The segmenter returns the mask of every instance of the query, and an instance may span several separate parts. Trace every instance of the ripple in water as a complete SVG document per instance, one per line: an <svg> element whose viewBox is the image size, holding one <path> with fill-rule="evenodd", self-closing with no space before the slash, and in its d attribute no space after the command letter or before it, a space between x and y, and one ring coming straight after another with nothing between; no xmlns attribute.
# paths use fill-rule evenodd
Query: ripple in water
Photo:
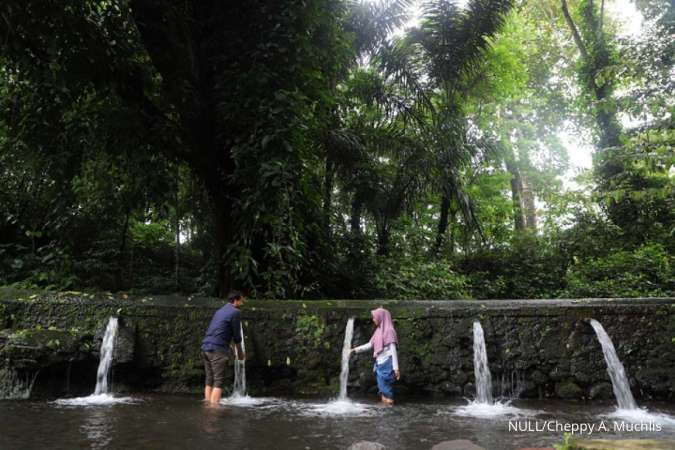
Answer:
<svg viewBox="0 0 675 450"><path fill-rule="evenodd" d="M476 401L472 401L465 405L457 407L450 410L450 414L464 417L487 418L502 416L513 416L517 417L526 416L533 416L540 413L540 411L531 410L518 408L514 406L511 406L510 402L502 403L498 401L491 404Z"/></svg>
<svg viewBox="0 0 675 450"><path fill-rule="evenodd" d="M613 419L620 419L637 424L641 423L646 424L657 424L664 427L675 428L675 417L663 413L651 412L645 408L625 409L616 408L616 410L606 416Z"/></svg>
<svg viewBox="0 0 675 450"><path fill-rule="evenodd" d="M85 397L81 397L66 399L59 399L53 402L54 403L61 406L101 406L117 404L129 404L138 401L137 399L130 397L116 397L111 394L102 394L94 395L96 394Z"/></svg>
<svg viewBox="0 0 675 450"><path fill-rule="evenodd" d="M346 399L339 399L326 403L299 405L301 409L301 414L313 416L341 416L346 417L367 416L375 414L376 409L371 405L356 402Z"/></svg>
<svg viewBox="0 0 675 450"><path fill-rule="evenodd" d="M272 398L262 397L251 397L248 395L244 395L234 394L226 398L221 399L220 404L224 406L228 406L249 407L257 406L265 404L276 403L276 399Z"/></svg>

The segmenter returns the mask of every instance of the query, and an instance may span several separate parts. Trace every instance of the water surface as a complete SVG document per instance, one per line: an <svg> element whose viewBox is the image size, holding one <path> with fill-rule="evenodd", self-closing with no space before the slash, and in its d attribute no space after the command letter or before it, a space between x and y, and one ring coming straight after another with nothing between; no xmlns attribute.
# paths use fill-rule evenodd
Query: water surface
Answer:
<svg viewBox="0 0 675 450"><path fill-rule="evenodd" d="M469 439L489 450L509 450L521 447L550 445L561 441L562 432L544 432L509 431L509 420L521 419L522 423L543 423L548 420L573 423L599 423L603 418L611 430L607 433L594 433L592 437L675 439L675 423L662 425L662 431L636 431L614 432L611 428L614 419L606 417L616 409L612 403L579 403L556 401L515 401L517 416L507 407L505 414L481 418L461 414L465 401L407 400L392 408L380 407L370 399L358 399L350 406L331 404L326 400L299 400L266 398L255 401L231 402L217 408L208 408L195 396L159 395L136 396L133 403L81 406L42 401L0 401L0 449L186 449L344 449L355 441L368 440L381 442L391 449L425 449L440 441L452 439ZM648 403L649 410L675 416L675 404Z"/></svg>

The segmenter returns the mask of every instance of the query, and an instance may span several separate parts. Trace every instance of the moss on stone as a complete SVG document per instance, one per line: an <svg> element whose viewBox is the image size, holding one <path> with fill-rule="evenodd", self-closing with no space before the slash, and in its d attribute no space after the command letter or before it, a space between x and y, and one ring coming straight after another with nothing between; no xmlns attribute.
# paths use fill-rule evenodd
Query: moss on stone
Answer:
<svg viewBox="0 0 675 450"><path fill-rule="evenodd" d="M615 440L603 439L601 440L580 440L574 441L574 449L579 450L663 450L675 448L675 440L634 439L628 440Z"/></svg>
<svg viewBox="0 0 675 450"><path fill-rule="evenodd" d="M580 399L583 395L583 390L574 382L569 380L556 384L556 393L560 398L565 399Z"/></svg>
<svg viewBox="0 0 675 450"><path fill-rule="evenodd" d="M295 321L295 332L298 337L300 337L302 343L311 348L319 348L323 341L323 337L326 331L326 327L321 317L313 314L298 315Z"/></svg>

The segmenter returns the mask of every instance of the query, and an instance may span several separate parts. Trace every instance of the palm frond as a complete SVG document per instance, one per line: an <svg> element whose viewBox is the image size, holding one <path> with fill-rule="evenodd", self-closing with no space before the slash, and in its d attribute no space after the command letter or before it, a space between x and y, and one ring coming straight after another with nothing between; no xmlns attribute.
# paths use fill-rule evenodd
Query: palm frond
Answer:
<svg viewBox="0 0 675 450"><path fill-rule="evenodd" d="M344 25L346 30L354 34L354 46L359 56L373 51L385 42L394 30L401 26L408 20L410 8L414 1L408 0L379 0L375 1L365 0L349 0L348 5L348 13Z"/></svg>
<svg viewBox="0 0 675 450"><path fill-rule="evenodd" d="M423 18L421 27L412 34L425 49L429 56L431 63L430 74L440 84L449 84L459 79L462 74L476 72L479 68L480 59L484 51L489 45L490 39L498 30L505 20L505 14L512 8L513 0L471 0L465 9L458 7L457 3L449 0L427 0L423 8Z"/></svg>

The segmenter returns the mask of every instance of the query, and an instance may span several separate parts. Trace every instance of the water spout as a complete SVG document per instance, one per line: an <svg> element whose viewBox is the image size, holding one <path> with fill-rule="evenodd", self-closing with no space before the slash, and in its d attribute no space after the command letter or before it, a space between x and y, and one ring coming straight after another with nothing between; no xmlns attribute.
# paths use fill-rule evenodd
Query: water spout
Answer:
<svg viewBox="0 0 675 450"><path fill-rule="evenodd" d="M135 400L129 397L114 397L110 391L110 374L113 360L114 348L118 330L118 318L114 317L110 317L104 334L100 350L100 359L97 374L97 381L94 393L90 396L56 400L55 403L61 405L76 406L109 405L119 403L129 403Z"/></svg>
<svg viewBox="0 0 675 450"><path fill-rule="evenodd" d="M235 355L234 362L234 382L232 394L234 396L246 397L246 375L245 360L240 360L237 355ZM243 353L245 353L245 342L243 329L243 325L240 324L240 329L242 340L240 345Z"/></svg>
<svg viewBox="0 0 675 450"><path fill-rule="evenodd" d="M618 408L622 410L628 410L639 409L635 401L629 386L624 367L618 357L614 345L602 325L597 321L591 318L590 322L595 332L602 347L603 354L607 365L607 370L611 380L614 393L618 404Z"/></svg>
<svg viewBox="0 0 675 450"><path fill-rule="evenodd" d="M118 327L118 318L114 317L110 317L104 335L100 351L100 360L97 372L97 380L94 395L107 394L109 389L109 380L110 370L112 365L114 346L117 335Z"/></svg>
<svg viewBox="0 0 675 450"><path fill-rule="evenodd" d="M476 402L480 403L493 404L491 374L489 369L483 330L479 321L473 322L473 339L474 361L474 368L476 383Z"/></svg>
<svg viewBox="0 0 675 450"><path fill-rule="evenodd" d="M348 319L345 331L342 353L340 380L339 400L347 400L347 385L349 374L349 366L350 352L353 334L354 322L354 318L352 317Z"/></svg>

